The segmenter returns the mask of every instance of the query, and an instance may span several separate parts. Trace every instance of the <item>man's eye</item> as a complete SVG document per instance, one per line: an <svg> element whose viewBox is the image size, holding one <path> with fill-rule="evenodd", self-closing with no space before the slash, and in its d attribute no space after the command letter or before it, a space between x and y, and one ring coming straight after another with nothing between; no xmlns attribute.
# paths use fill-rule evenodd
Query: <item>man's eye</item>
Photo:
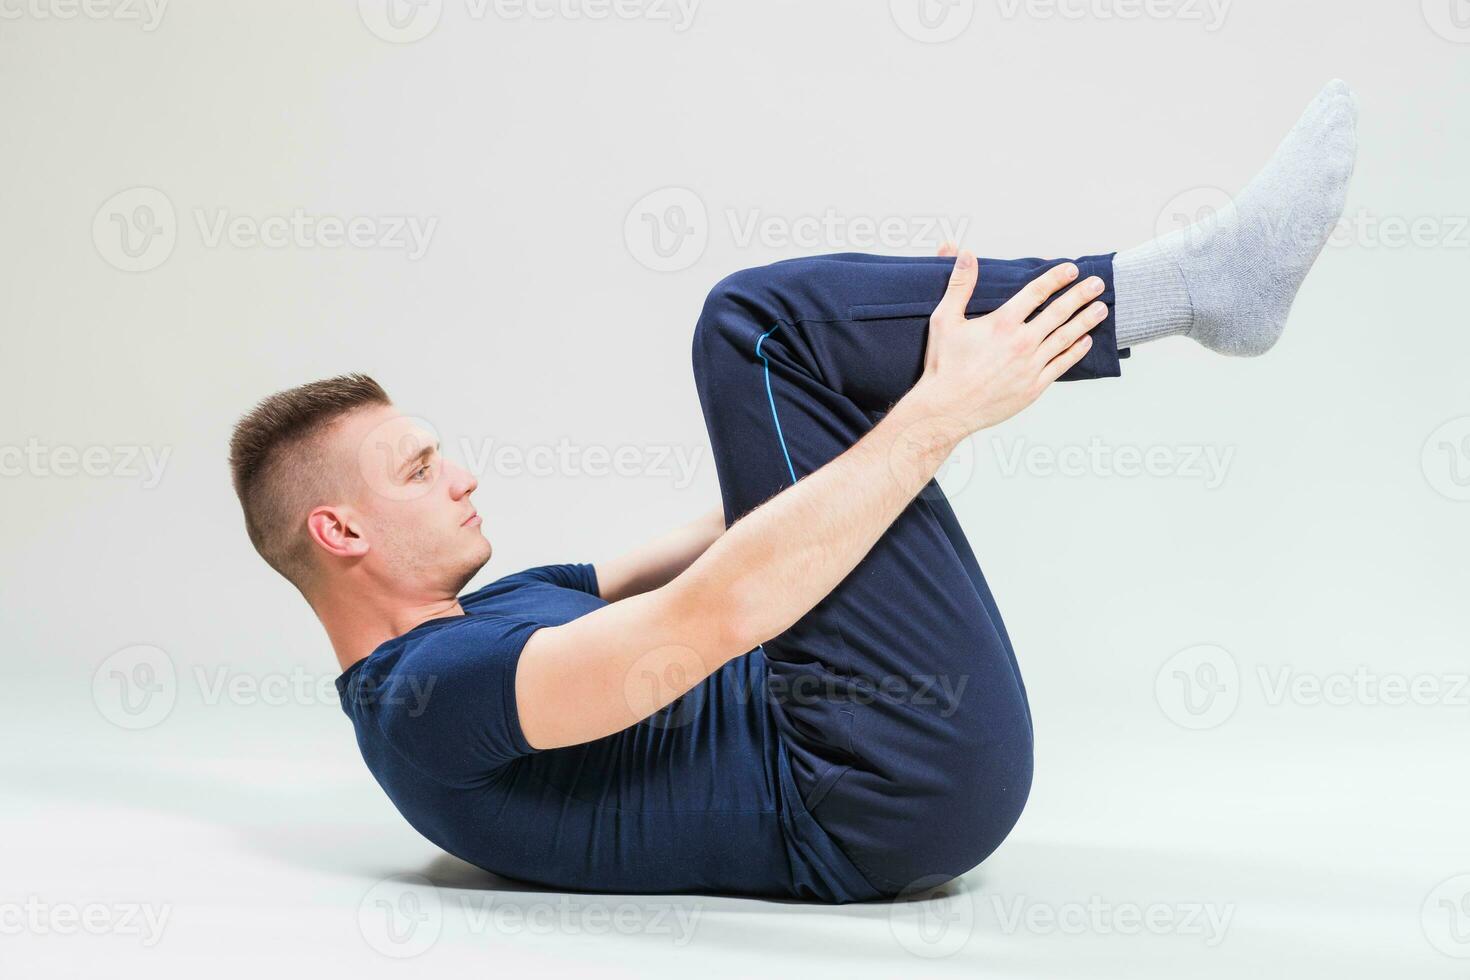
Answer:
<svg viewBox="0 0 1470 980"><path fill-rule="evenodd" d="M426 479L429 471L429 467L427 464L415 470L411 476L411 480L417 481L421 482Z"/></svg>

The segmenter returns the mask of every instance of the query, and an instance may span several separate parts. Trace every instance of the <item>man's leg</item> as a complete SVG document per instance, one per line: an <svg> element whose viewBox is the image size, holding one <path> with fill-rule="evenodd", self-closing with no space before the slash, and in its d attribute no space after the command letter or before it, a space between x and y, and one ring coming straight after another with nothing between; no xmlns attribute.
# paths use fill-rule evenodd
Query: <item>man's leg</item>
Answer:
<svg viewBox="0 0 1470 980"><path fill-rule="evenodd" d="M897 520L853 573L794 627L764 645L769 667L768 698L807 808L876 889L893 894L920 880L960 875L987 857L1015 824L1030 790L1032 738L1024 688L995 603L946 501L933 484ZM929 315L944 292L954 260L841 255L791 261L736 274L714 287L693 341L695 374L722 488L727 521L732 521L848 449L917 379L922 367ZM981 263L971 316L990 312L1060 259ZM1094 332L1094 347L1069 378L1117 376L1119 368L1111 314ZM1096 274L1104 280L1103 302L1113 301L1111 257L1077 259L1082 278Z"/></svg>
<svg viewBox="0 0 1470 980"><path fill-rule="evenodd" d="M811 811L876 887L895 891L924 878L960 874L986 856L1008 832L1023 806L1031 775L1031 732L1024 690L994 601L947 503L932 485L902 515L849 577L791 630L766 644L773 714L789 748L796 778ZM737 517L847 449L916 381L922 367L928 315L942 297L953 260L841 255L778 264L737 274L715 287L694 340L696 378L718 467L728 521ZM1334 81L1314 100L1262 172L1217 219L1164 237L1117 256L1116 295L1112 255L1078 260L1082 275L1101 275L1110 312L1087 355L1065 378L1118 375L1118 346L1183 334L1223 354L1255 355L1268 350L1280 335L1295 296L1341 213L1356 151L1356 101L1343 83ZM989 312L1054 262L982 262L971 315Z"/></svg>

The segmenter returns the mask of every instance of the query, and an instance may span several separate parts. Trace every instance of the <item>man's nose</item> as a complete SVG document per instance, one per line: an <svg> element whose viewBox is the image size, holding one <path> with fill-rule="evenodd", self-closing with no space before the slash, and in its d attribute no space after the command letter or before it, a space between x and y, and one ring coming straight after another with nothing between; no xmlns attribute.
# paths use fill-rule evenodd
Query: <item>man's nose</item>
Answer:
<svg viewBox="0 0 1470 980"><path fill-rule="evenodd" d="M451 463L449 472L451 477L450 491L453 498L457 500L473 493L478 488L478 481L474 474L457 464Z"/></svg>

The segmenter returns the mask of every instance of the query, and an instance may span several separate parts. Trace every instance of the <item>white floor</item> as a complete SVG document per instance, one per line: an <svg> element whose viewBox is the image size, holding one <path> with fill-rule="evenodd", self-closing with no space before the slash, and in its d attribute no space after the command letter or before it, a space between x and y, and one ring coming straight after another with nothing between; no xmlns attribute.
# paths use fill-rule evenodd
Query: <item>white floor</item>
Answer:
<svg viewBox="0 0 1470 980"><path fill-rule="evenodd" d="M1465 976L1470 969L1465 921L1466 815L1431 799L1464 764L1452 738L1427 738L1410 754L1384 744L1292 735L1274 745L1267 726L1242 726L1232 742L1162 726L1154 743L1042 744L1037 791L1018 831L993 859L942 896L912 903L831 908L722 898L562 895L502 882L439 852L399 820L356 757L345 720L332 705L204 705L182 696L166 721L144 731L122 731L103 718L83 688L41 690L7 708L0 821L4 892L0 897L0 973L7 977L360 976L407 969L413 975L536 976L748 976L778 968L784 976L890 977L916 971L991 977Z"/></svg>

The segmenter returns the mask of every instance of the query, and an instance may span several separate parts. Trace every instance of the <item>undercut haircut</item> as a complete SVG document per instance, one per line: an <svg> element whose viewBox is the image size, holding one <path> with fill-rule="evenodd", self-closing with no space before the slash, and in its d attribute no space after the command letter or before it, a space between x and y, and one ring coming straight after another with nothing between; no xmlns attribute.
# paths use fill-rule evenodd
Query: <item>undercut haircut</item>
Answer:
<svg viewBox="0 0 1470 980"><path fill-rule="evenodd" d="M357 408L392 404L384 389L368 375L354 373L308 383L268 396L237 423L232 434L229 459L233 486L243 509L246 529L252 544L266 562L304 593L315 571L305 521L312 508L328 502L326 495L334 491L331 461L325 458L323 434L336 422Z"/></svg>

